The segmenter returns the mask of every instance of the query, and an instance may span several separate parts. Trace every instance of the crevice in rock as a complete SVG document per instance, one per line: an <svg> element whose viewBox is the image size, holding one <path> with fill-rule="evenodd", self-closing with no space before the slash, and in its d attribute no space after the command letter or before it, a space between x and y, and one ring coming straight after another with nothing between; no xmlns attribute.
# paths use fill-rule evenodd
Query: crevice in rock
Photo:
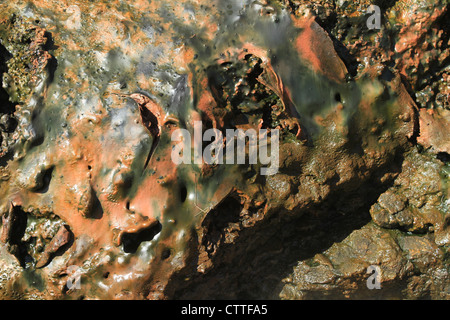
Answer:
<svg viewBox="0 0 450 320"><path fill-rule="evenodd" d="M15 104L11 102L8 94L3 87L3 74L8 71L7 62L12 56L11 55L4 46L0 42L0 166L5 167L9 160L13 159L13 152L8 150L8 141L3 141L7 136L8 133L14 132L17 126L17 120L12 116L15 111Z"/></svg>
<svg viewBox="0 0 450 320"><path fill-rule="evenodd" d="M439 152L437 155L437 159L444 163L449 163L450 161L450 155L448 153L444 152Z"/></svg>
<svg viewBox="0 0 450 320"><path fill-rule="evenodd" d="M8 212L3 215L2 220L2 230L1 239L6 245L7 249L10 253L16 257L21 267L26 268L26 263L32 260L27 251L27 247L26 243L22 241L23 236L24 237L28 219L27 213L23 211L21 207L15 206L11 204L11 208Z"/></svg>
<svg viewBox="0 0 450 320"><path fill-rule="evenodd" d="M181 203L182 201L182 203L186 201L187 197L187 189L185 185L183 183L180 187L179 191L180 201Z"/></svg>
<svg viewBox="0 0 450 320"><path fill-rule="evenodd" d="M96 220L102 219L104 212L103 207L96 193L97 192L92 192L92 197L93 197L92 201L92 205L90 215L89 213L89 218L94 219L98 219ZM129 201L127 204L128 208L126 209L129 210Z"/></svg>
<svg viewBox="0 0 450 320"><path fill-rule="evenodd" d="M6 63L12 56L2 44L0 42L0 115L3 114L13 114L15 110L15 105L10 101L9 96L3 87L3 73L7 72L8 70L7 63Z"/></svg>
<svg viewBox="0 0 450 320"><path fill-rule="evenodd" d="M58 66L58 62L56 58L52 55L51 55L47 63L48 75L47 84L49 84L53 82L55 73ZM59 48L55 43L51 33L47 31L44 33L44 37L48 40L47 41L43 47L43 51L44 50L48 52L55 50Z"/></svg>
<svg viewBox="0 0 450 320"><path fill-rule="evenodd" d="M129 253L135 253L138 249L142 242L150 241L154 239L155 236L161 232L162 228L161 222L157 222L146 228L134 233L130 233L124 232L121 239L123 246L124 252Z"/></svg>
<svg viewBox="0 0 450 320"><path fill-rule="evenodd" d="M225 199L214 209L207 215L202 224L202 228L206 231L202 240L202 244L209 256L213 256L217 249L225 240L226 228L231 224L239 222L240 214L242 207L238 199L234 196L230 196Z"/></svg>
<svg viewBox="0 0 450 320"><path fill-rule="evenodd" d="M7 166L8 161L12 160L14 157L14 153L13 151L9 151L4 155L0 157L0 166L5 167ZM1 144L1 140L0 138L0 142Z"/></svg>
<svg viewBox="0 0 450 320"><path fill-rule="evenodd" d="M34 191L37 193L46 193L49 189L50 183L51 181L54 168L54 166L52 166L46 170L43 171L42 175L39 180L40 180L38 184L40 186Z"/></svg>

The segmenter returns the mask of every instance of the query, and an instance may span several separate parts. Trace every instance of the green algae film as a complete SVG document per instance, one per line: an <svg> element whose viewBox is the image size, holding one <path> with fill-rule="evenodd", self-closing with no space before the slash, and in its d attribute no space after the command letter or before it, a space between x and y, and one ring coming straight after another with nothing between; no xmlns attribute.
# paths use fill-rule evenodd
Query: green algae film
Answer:
<svg viewBox="0 0 450 320"><path fill-rule="evenodd" d="M30 216L44 206L71 226L76 240L67 252L48 266L49 274L66 265L86 265L83 280L95 273L95 266L76 250L85 241L89 241L92 252L98 252L97 263L110 272L110 279L123 279L110 284L103 293L93 287L90 294L111 297L120 296L132 280L144 277L153 286L164 287L171 275L185 267L187 247L207 214L233 192L246 189L250 180L245 178L246 168L224 164L217 168L205 168L194 164L177 167L170 158L172 147L170 136L175 128L162 125L161 137L146 169L144 163L154 139L143 125L136 103L119 96L137 93L147 96L193 135L193 121L201 119L220 124L220 106L210 92L212 85L208 72L223 63L239 61L242 52L259 57L267 70L272 70L276 77L265 81L272 93L267 101L277 100L278 106L292 104L294 109L289 111L299 116L300 126L307 129L312 143L323 133L323 119L333 115L337 107L342 108L341 124L344 128L357 111L362 101L375 99L361 93L363 85L345 81L346 71L323 30L311 19L303 21L292 17L288 11L278 6L264 6L248 1L235 1L226 6L220 1L199 4L186 1L178 4L140 2L134 6L105 2L78 2L69 6L18 3L3 6L5 19L14 12L25 14L30 21L36 21L51 34L53 45L51 52L57 62L55 69L48 70L47 81L34 95L10 93L13 100L21 100L34 116L24 116L32 125L34 138L22 141L15 148L22 159L13 161L9 167L18 174L2 192L2 208L8 200L29 209ZM141 237L134 255L123 251L129 234L140 234L148 229L148 235ZM388 97L387 109L396 108L395 97ZM158 222L162 225L158 233L151 230ZM11 54L17 58L22 52L11 50ZM318 51L310 50L309 45L323 49ZM13 26L12 32L26 33ZM47 188L50 194L35 192ZM257 123L252 120L248 125L256 127Z"/></svg>

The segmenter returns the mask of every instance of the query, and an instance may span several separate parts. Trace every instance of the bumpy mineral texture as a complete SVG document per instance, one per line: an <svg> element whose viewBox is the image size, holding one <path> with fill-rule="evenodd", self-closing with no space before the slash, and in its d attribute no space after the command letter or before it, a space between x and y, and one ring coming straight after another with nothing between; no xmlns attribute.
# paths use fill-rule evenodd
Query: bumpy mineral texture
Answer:
<svg viewBox="0 0 450 320"><path fill-rule="evenodd" d="M0 243L0 299L359 299L450 299L450 282L449 99L450 51L449 4L444 0L354 1L224 1L218 0L146 1L30 1L0 2ZM261 160L251 161L252 143L242 150L226 133L229 129L264 133L270 142L266 151L278 151L270 166ZM211 145L227 147L226 152L248 161L195 161L199 151L211 151ZM380 8L380 28L368 29L371 3ZM215 137L199 143L195 136L215 128Z"/></svg>

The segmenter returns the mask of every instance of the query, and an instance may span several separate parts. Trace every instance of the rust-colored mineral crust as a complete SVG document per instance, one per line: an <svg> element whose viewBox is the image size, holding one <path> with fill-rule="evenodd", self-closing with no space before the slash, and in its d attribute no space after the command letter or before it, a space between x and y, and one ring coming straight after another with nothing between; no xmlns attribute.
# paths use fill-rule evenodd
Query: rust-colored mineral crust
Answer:
<svg viewBox="0 0 450 320"><path fill-rule="evenodd" d="M404 298L449 299L450 220L448 178L449 141L448 66L449 49L448 4L444 1L382 1L382 30L367 30L367 1L226 1L219 0L141 1L32 0L0 3L0 218L0 299L217 299ZM270 138L269 152L278 149L276 170L272 172L264 161L251 162L251 143L243 150L225 133L230 130L264 133ZM196 162L197 153L207 151L212 138L199 144L196 137L215 129L215 145L234 147L226 152L245 159L244 163ZM375 294L366 287L367 267L378 266L383 289ZM279 147L273 140L279 132Z"/></svg>

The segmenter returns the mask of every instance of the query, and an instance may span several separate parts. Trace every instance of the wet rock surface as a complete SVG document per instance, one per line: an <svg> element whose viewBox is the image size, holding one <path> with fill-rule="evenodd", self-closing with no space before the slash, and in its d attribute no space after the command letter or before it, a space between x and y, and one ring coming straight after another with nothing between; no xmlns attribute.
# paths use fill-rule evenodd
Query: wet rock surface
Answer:
<svg viewBox="0 0 450 320"><path fill-rule="evenodd" d="M0 4L0 143L0 299L13 299L450 299L449 248L450 239L449 166L449 11L447 1L374 1L381 9L381 30L367 29L369 1L184 1L175 2L123 1L37 1ZM268 165L260 162L233 163L173 161L173 155L182 142L191 142L193 159L197 148L207 151L210 140L200 145L194 140L201 120L200 134L212 128L223 134L214 143L225 146L235 140L226 136L226 130L266 130L269 137L279 136L278 168L269 175L262 174ZM233 154L250 159L251 145L242 150L236 145ZM189 134L180 138L178 128ZM375 284L370 273L376 270Z"/></svg>

